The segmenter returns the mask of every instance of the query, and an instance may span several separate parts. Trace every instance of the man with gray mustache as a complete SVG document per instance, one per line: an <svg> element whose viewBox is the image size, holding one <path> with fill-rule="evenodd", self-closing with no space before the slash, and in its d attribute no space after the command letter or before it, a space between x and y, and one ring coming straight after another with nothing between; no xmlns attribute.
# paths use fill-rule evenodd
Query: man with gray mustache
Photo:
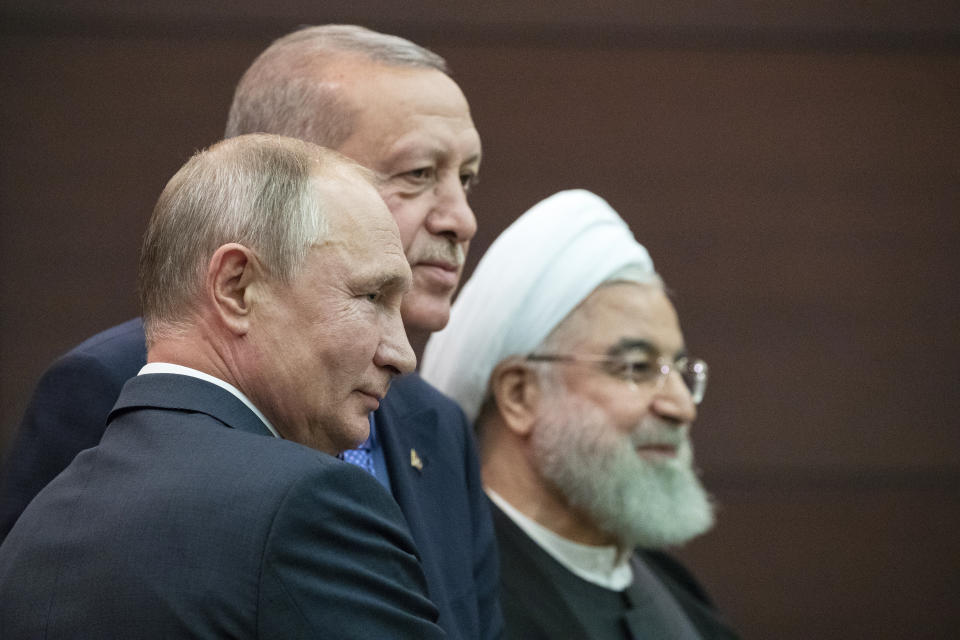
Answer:
<svg viewBox="0 0 960 640"><path fill-rule="evenodd" d="M400 314L412 343L422 345L429 333L445 326L468 246L476 231L476 219L467 198L481 166L481 144L467 101L441 56L402 38L352 25L323 25L299 29L275 41L253 63L238 83L225 130L226 138L256 132L279 134L330 147L382 176L377 189L398 226L402 246L412 273L412 286L403 298ZM438 623L450 639L474 640L500 638L503 624L498 598L498 559L488 505L482 491L476 452L467 422L458 406L414 374L397 377L385 399L371 389L370 437L359 449L344 452L344 458L373 474L400 506L418 550L430 597L439 611ZM138 373L145 361L144 332L138 318L91 337L55 362L40 380L0 475L0 542L30 500L83 450L99 443L107 417L125 381ZM374 295L361 287L349 293L359 298Z"/></svg>
<svg viewBox="0 0 960 640"><path fill-rule="evenodd" d="M442 240L437 240L422 246L412 246L408 251L408 260L422 269L430 269L438 283L446 282L452 291L456 286L465 261L465 252L462 245Z"/></svg>
<svg viewBox="0 0 960 640"><path fill-rule="evenodd" d="M430 338L423 357L420 375L459 402L477 429L484 484L492 505L501 558L501 595L508 638L659 639L735 638L692 576L662 549L683 544L713 526L713 507L695 472L689 434L707 385L707 365L688 354L675 310L647 252L610 205L589 191L576 190L557 193L521 216L492 244L453 306L447 327Z"/></svg>

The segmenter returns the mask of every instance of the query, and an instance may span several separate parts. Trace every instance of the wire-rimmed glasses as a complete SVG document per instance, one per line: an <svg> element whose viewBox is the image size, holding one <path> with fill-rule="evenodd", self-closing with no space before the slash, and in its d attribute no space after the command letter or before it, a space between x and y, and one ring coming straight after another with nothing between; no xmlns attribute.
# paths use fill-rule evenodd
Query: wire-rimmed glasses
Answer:
<svg viewBox="0 0 960 640"><path fill-rule="evenodd" d="M694 404L698 405L702 402L706 389L708 378L708 366L702 359L683 356L673 361L665 357L654 360L647 358L632 358L624 356L607 356L580 354L546 354L532 353L525 356L528 361L597 364L602 365L605 371L612 376L638 386L643 385L650 385L658 390L662 388L671 371L677 371L690 393Z"/></svg>

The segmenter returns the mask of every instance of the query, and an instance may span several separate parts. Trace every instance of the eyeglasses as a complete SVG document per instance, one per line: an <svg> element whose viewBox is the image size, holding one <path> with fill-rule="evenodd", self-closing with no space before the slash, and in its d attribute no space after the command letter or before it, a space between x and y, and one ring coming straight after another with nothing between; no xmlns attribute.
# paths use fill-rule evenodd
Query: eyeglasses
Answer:
<svg viewBox="0 0 960 640"><path fill-rule="evenodd" d="M600 364L609 375L636 385L654 385L658 391L662 388L671 371L677 371L690 393L694 404L698 405L702 402L706 389L708 378L708 367L705 361L695 358L682 357L672 362L665 357L654 360L637 357L633 358L622 356L594 356L582 354L533 354L527 354L526 359L530 361L572 363Z"/></svg>

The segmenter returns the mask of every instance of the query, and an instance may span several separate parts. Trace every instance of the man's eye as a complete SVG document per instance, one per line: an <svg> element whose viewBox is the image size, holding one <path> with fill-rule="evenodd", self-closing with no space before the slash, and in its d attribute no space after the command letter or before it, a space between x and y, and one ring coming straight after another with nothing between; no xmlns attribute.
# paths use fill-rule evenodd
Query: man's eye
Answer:
<svg viewBox="0 0 960 640"><path fill-rule="evenodd" d="M430 167L422 167L406 172L405 176L415 181L424 181L433 177L433 169Z"/></svg>
<svg viewBox="0 0 960 640"><path fill-rule="evenodd" d="M464 191L468 192L477 185L479 180L478 176L474 173L470 172L465 172L460 175L460 180Z"/></svg>
<svg viewBox="0 0 960 640"><path fill-rule="evenodd" d="M624 360L614 365L613 374L624 379L637 382L645 380L650 376L652 369L650 361L630 360Z"/></svg>
<svg viewBox="0 0 960 640"><path fill-rule="evenodd" d="M380 297L380 293L373 292L365 294L365 296L369 301L374 302L378 301Z"/></svg>

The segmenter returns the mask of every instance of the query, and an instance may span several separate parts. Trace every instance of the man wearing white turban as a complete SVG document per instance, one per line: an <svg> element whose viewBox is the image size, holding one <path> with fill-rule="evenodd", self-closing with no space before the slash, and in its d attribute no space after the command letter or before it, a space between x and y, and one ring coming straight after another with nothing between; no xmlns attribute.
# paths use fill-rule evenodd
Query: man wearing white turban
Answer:
<svg viewBox="0 0 960 640"><path fill-rule="evenodd" d="M712 527L713 508L693 469L689 431L707 383L707 364L687 354L676 312L645 248L637 243L626 224L604 200L585 190L558 192L526 212L492 244L452 308L449 325L429 340L422 361L421 376L458 401L477 428L485 486L492 503L501 557L501 598L509 638L730 638L736 635L721 621L693 577L661 549L682 544Z"/></svg>

